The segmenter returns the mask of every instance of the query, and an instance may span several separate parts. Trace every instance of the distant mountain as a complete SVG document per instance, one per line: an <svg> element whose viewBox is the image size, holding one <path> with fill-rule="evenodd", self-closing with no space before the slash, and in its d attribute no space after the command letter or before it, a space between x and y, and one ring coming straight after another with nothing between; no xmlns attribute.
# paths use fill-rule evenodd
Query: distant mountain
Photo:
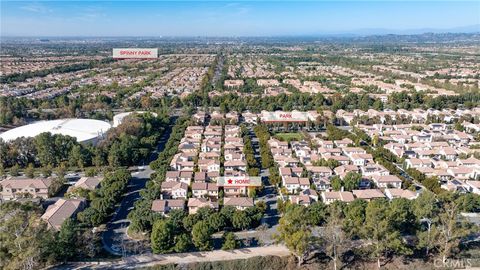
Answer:
<svg viewBox="0 0 480 270"><path fill-rule="evenodd" d="M316 35L324 36L323 35L329 36L348 37L362 36L383 35L415 35L427 33L434 33L438 34L445 33L480 33L480 23L475 25L465 26L445 29L433 28L404 29L397 29L375 28L368 28L345 31L332 31L320 32Z"/></svg>

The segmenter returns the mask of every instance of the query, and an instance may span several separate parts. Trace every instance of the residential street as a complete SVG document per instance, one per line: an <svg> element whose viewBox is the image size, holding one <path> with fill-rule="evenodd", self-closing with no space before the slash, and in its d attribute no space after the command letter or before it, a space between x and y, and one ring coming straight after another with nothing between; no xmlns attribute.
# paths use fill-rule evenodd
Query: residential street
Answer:
<svg viewBox="0 0 480 270"><path fill-rule="evenodd" d="M127 188L127 191L119 207L110 222L106 224L106 230L102 235L102 242L105 249L109 252L116 255L125 255L120 252L123 250L122 245L127 245L129 240L126 234L128 226L130 222L127 218L129 212L133 209L134 203L136 201L140 198L140 190L144 188L153 170L149 166L150 161L156 159L157 155L163 150L171 132L175 120L172 120L170 124L162 135L157 148L152 154L149 160L147 160L143 170L140 170L132 173L132 177Z"/></svg>

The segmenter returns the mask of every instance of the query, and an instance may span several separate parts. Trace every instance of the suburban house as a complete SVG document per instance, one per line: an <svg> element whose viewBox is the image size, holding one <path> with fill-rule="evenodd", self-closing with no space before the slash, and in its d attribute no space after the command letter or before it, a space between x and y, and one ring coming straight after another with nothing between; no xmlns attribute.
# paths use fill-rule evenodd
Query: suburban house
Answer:
<svg viewBox="0 0 480 270"><path fill-rule="evenodd" d="M244 196L248 195L248 187L244 186L224 186L224 195L227 196L233 197Z"/></svg>
<svg viewBox="0 0 480 270"><path fill-rule="evenodd" d="M322 201L327 205L332 203L335 201L341 201L347 203L354 201L355 198L351 192L347 192L336 191L332 192L322 192L321 197L322 197Z"/></svg>
<svg viewBox="0 0 480 270"><path fill-rule="evenodd" d="M168 182L162 182L161 187L162 195L166 198L171 198L175 199L180 198L186 199L187 197L188 190L188 186L186 183L182 182L176 182L170 181Z"/></svg>
<svg viewBox="0 0 480 270"><path fill-rule="evenodd" d="M329 179L327 178L322 178L318 179L314 179L313 181L313 185L314 184L317 190L322 191L327 191L331 189L331 183Z"/></svg>
<svg viewBox="0 0 480 270"><path fill-rule="evenodd" d="M195 182L191 184L192 192L192 196L196 198L209 197L218 197L218 187L215 183Z"/></svg>
<svg viewBox="0 0 480 270"><path fill-rule="evenodd" d="M295 193L299 190L304 190L310 188L310 182L308 178L292 177L284 177L283 180L283 185L287 190L291 194Z"/></svg>
<svg viewBox="0 0 480 270"><path fill-rule="evenodd" d="M195 214L198 210L199 209L205 207L211 208L217 210L218 208L218 204L217 202L213 202L208 199L204 198L189 198L187 206L188 206L188 210L189 214Z"/></svg>
<svg viewBox="0 0 480 270"><path fill-rule="evenodd" d="M410 200L415 199L418 197L417 193L414 192L410 190L406 190L397 188L388 188L384 190L384 192L387 198L388 198L391 200L397 198L405 198Z"/></svg>
<svg viewBox="0 0 480 270"><path fill-rule="evenodd" d="M206 159L204 160L199 160L198 162L198 166L201 172L219 172L220 170L220 161L218 160Z"/></svg>
<svg viewBox="0 0 480 270"><path fill-rule="evenodd" d="M13 200L19 198L31 197L36 198L41 198L45 199L49 197L48 191L53 179L48 178L35 178L31 179L19 178L8 178L0 182L0 184L2 187L1 195L1 199L6 201L9 200Z"/></svg>
<svg viewBox="0 0 480 270"><path fill-rule="evenodd" d="M168 215L168 213L172 210L176 210L176 209L180 210L184 210L185 208L185 200L181 199L173 199L169 200L157 199L152 202L152 205L151 210L155 212L160 213L163 215Z"/></svg>
<svg viewBox="0 0 480 270"><path fill-rule="evenodd" d="M74 218L76 214L84 209L86 203L84 199L65 199L61 198L47 208L45 212L41 217L41 219L47 222L48 226L56 230L60 230L61 227L64 221L69 218Z"/></svg>
<svg viewBox="0 0 480 270"><path fill-rule="evenodd" d="M355 197L355 198L367 200L368 201L379 198L385 198L385 195L378 189L365 189L363 190L353 190L352 192Z"/></svg>
<svg viewBox="0 0 480 270"><path fill-rule="evenodd" d="M293 195L289 196L289 199L292 204L296 204L300 205L307 206L311 205L314 201L313 202L312 198L307 195Z"/></svg>
<svg viewBox="0 0 480 270"><path fill-rule="evenodd" d="M375 183L377 187L382 188L401 188L402 184L402 180L396 176L394 175L373 175L372 178L373 182Z"/></svg>
<svg viewBox="0 0 480 270"><path fill-rule="evenodd" d="M82 177L70 188L80 188L89 190L93 190L97 188L100 184L100 183L103 178L101 177Z"/></svg>
<svg viewBox="0 0 480 270"><path fill-rule="evenodd" d="M468 180L467 179L466 183L465 183L468 188L469 192L475 193L480 195L480 181Z"/></svg>
<svg viewBox="0 0 480 270"><path fill-rule="evenodd" d="M239 210L244 210L249 207L253 207L254 206L254 202L252 198L244 197L227 197L229 198L224 198L224 206L232 206Z"/></svg>
<svg viewBox="0 0 480 270"><path fill-rule="evenodd" d="M234 170L241 171L245 172L246 170L247 165L245 161L243 160L232 160L228 161L225 161L224 166L226 171L227 170Z"/></svg>

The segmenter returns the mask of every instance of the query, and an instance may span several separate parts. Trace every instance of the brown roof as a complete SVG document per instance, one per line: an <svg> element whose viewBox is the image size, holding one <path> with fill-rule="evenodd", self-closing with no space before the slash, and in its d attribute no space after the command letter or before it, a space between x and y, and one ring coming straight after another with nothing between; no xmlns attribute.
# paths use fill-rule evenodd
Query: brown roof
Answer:
<svg viewBox="0 0 480 270"><path fill-rule="evenodd" d="M394 198L401 198L412 199L416 197L416 193L410 190L396 189L385 189L385 192L389 192L392 196Z"/></svg>
<svg viewBox="0 0 480 270"><path fill-rule="evenodd" d="M331 199L340 200L346 202L350 202L354 201L354 197L352 193L350 192L337 192L333 191L335 192L323 192L325 199Z"/></svg>
<svg viewBox="0 0 480 270"><path fill-rule="evenodd" d="M225 167L230 166L246 166L246 162L242 160L232 160L228 161L225 161L224 165Z"/></svg>
<svg viewBox="0 0 480 270"><path fill-rule="evenodd" d="M379 175L375 175L371 177L378 182L385 182L389 183L396 182L402 182L402 180L396 176L394 175L385 175L383 176Z"/></svg>
<svg viewBox="0 0 480 270"><path fill-rule="evenodd" d="M308 166L306 167L307 171L309 171L315 173L332 173L332 171L329 167L321 166Z"/></svg>
<svg viewBox="0 0 480 270"><path fill-rule="evenodd" d="M167 171L166 174L166 178L175 178L179 177L180 173L179 171Z"/></svg>
<svg viewBox="0 0 480 270"><path fill-rule="evenodd" d="M370 199L379 198L383 198L386 196L378 189L366 189L364 190L354 190L352 191L355 196L356 197L362 199Z"/></svg>
<svg viewBox="0 0 480 270"><path fill-rule="evenodd" d="M75 183L74 187L84 188L85 189L89 189L93 190L93 189L97 188L100 183L102 179L101 177L82 177Z"/></svg>
<svg viewBox="0 0 480 270"><path fill-rule="evenodd" d="M162 181L161 188L162 190L167 189L171 189L179 183L180 182L174 181L164 181L163 183Z"/></svg>
<svg viewBox="0 0 480 270"><path fill-rule="evenodd" d="M181 171L180 174L180 178L192 178L193 174L193 172L191 171Z"/></svg>
<svg viewBox="0 0 480 270"><path fill-rule="evenodd" d="M71 217L84 206L85 200L83 199L62 199L64 198L58 200L55 204L49 206L46 211L41 218L46 221L48 225L56 229L60 229L61 226L66 219Z"/></svg>
<svg viewBox="0 0 480 270"><path fill-rule="evenodd" d="M218 188L216 184L212 183L199 182L196 182L192 183L192 190L205 190L214 191L218 190Z"/></svg>
<svg viewBox="0 0 480 270"><path fill-rule="evenodd" d="M48 189L52 182L52 178L35 178L31 179L19 178L8 178L0 182L0 184L4 187L8 187L16 189L22 189L29 186L40 189Z"/></svg>
<svg viewBox="0 0 480 270"><path fill-rule="evenodd" d="M174 187L173 185L172 190L180 189L187 190L188 190L188 185L186 183L182 182L179 182L181 183L177 183Z"/></svg>
<svg viewBox="0 0 480 270"><path fill-rule="evenodd" d="M172 208L183 208L185 204L185 201L181 199L163 200L159 200L154 200L152 203L152 205L151 210L157 212L165 212L165 210L167 207Z"/></svg>
<svg viewBox="0 0 480 270"><path fill-rule="evenodd" d="M197 181L205 181L207 177L207 174L204 172L195 172L194 180L195 179Z"/></svg>
<svg viewBox="0 0 480 270"><path fill-rule="evenodd" d="M249 207L253 207L254 205L253 199L252 198L244 197L227 197L229 198L224 198L224 206L234 206Z"/></svg>
<svg viewBox="0 0 480 270"><path fill-rule="evenodd" d="M188 207L203 207L218 208L218 204L217 202L213 202L207 199L203 198L189 198L188 203Z"/></svg>

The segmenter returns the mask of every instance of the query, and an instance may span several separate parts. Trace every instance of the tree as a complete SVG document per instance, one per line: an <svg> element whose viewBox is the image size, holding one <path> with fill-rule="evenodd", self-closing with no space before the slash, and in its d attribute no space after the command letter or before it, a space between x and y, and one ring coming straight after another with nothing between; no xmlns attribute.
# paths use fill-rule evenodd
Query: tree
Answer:
<svg viewBox="0 0 480 270"><path fill-rule="evenodd" d="M298 205L289 205L286 210L285 214L279 220L277 240L285 242L285 244L293 254L297 257L299 266L303 263L313 249L314 243L314 239L311 234L311 227L308 219L304 218L307 216L307 210L304 206Z"/></svg>
<svg viewBox="0 0 480 270"><path fill-rule="evenodd" d="M332 177L331 182L331 186L334 191L340 191L342 186L342 181L339 176L335 175L336 176Z"/></svg>
<svg viewBox="0 0 480 270"><path fill-rule="evenodd" d="M451 254L452 250L458 246L461 238L468 235L469 231L465 222L463 218L460 214L457 203L454 201L444 200L439 212L438 219L439 244L440 248L440 254L444 263Z"/></svg>
<svg viewBox="0 0 480 270"><path fill-rule="evenodd" d="M47 224L40 219L42 209L30 202L22 203L10 201L0 204L0 251L0 269L39 269L55 262L58 256L56 248L56 241L52 230L48 230Z"/></svg>
<svg viewBox="0 0 480 270"><path fill-rule="evenodd" d="M51 134L52 133L45 133L47 132L39 134L35 138L35 144L37 151L37 157L40 162L43 166L45 166L49 164L57 164L56 155L55 143L54 139Z"/></svg>
<svg viewBox="0 0 480 270"><path fill-rule="evenodd" d="M69 155L69 160L70 166L77 166L82 169L85 164L85 159L82 147L79 145L74 145Z"/></svg>
<svg viewBox="0 0 480 270"><path fill-rule="evenodd" d="M4 166L1 162L0 165L0 180L4 178L5 176L5 171Z"/></svg>
<svg viewBox="0 0 480 270"><path fill-rule="evenodd" d="M355 199L354 201L346 205L344 209L345 218L344 221L344 229L350 237L359 237L361 234L361 229L365 221L365 210L367 206L367 201L359 199Z"/></svg>
<svg viewBox="0 0 480 270"><path fill-rule="evenodd" d="M343 180L345 191L351 191L358 188L358 184L359 185L362 178L362 175L358 173L352 172L348 172L345 176Z"/></svg>
<svg viewBox="0 0 480 270"><path fill-rule="evenodd" d="M81 237L79 237L80 240L76 244L79 248L80 253L89 258L93 258L96 256L100 253L102 249L101 245L100 240L97 234L88 229L82 233Z"/></svg>
<svg viewBox="0 0 480 270"><path fill-rule="evenodd" d="M55 172L57 176L57 178L59 178L63 180L66 174L67 169L64 163L61 164L57 167Z"/></svg>
<svg viewBox="0 0 480 270"><path fill-rule="evenodd" d="M310 250L311 232L308 230L302 230L294 232L289 238L288 237L285 241L286 246L297 256L298 260L298 266L302 265L309 254Z"/></svg>
<svg viewBox="0 0 480 270"><path fill-rule="evenodd" d="M220 211L219 213L224 217L225 225L226 226L232 226L232 224L233 216L236 211L235 207L231 206L224 206Z"/></svg>
<svg viewBox="0 0 480 270"><path fill-rule="evenodd" d="M171 223L167 221L163 220L157 220L153 225L151 236L151 243L152 249L154 253L167 253L172 249L174 242L173 228Z"/></svg>
<svg viewBox="0 0 480 270"><path fill-rule="evenodd" d="M29 178L34 178L35 174L35 170L33 164L30 163L27 167L25 171L25 175Z"/></svg>
<svg viewBox="0 0 480 270"><path fill-rule="evenodd" d="M249 227L249 226L251 222L251 218L243 211L238 210L233 214L232 219L232 224L236 229L243 230Z"/></svg>
<svg viewBox="0 0 480 270"><path fill-rule="evenodd" d="M394 230L386 215L389 207L388 202L384 199L377 199L369 202L366 208L365 223L363 227L363 235L364 239L367 239L373 243L373 255L377 260L378 269L381 267L381 258L389 254L394 251L400 254L406 254L410 252L402 240L399 231Z"/></svg>
<svg viewBox="0 0 480 270"><path fill-rule="evenodd" d="M176 236L175 238L175 242L174 251L179 253L188 251L192 245L191 237L187 234L186 233L182 233L182 234Z"/></svg>
<svg viewBox="0 0 480 270"><path fill-rule="evenodd" d="M395 198L390 202L387 217L392 225L393 224L394 228L402 233L414 233L412 224L415 224L416 220L412 210L412 203L410 200L403 198Z"/></svg>
<svg viewBox="0 0 480 270"><path fill-rule="evenodd" d="M9 172L11 176L15 176L14 177L19 175L19 168L18 164L15 164L15 165L11 167Z"/></svg>
<svg viewBox="0 0 480 270"><path fill-rule="evenodd" d="M308 209L308 218L310 219L310 223L314 225L318 225L318 226L322 225L325 221L327 214L327 207L323 202L319 201L317 201L309 206Z"/></svg>
<svg viewBox="0 0 480 270"><path fill-rule="evenodd" d="M208 218L208 222L213 231L217 232L221 230L225 227L225 218L222 214L218 213L214 213Z"/></svg>
<svg viewBox="0 0 480 270"><path fill-rule="evenodd" d="M322 238L326 253L333 261L334 265L334 270L337 270L339 258L346 250L351 244L349 240L342 229L343 220L344 218L342 210L342 204L334 203L329 206L329 211L330 213L323 231L324 232Z"/></svg>
<svg viewBox="0 0 480 270"><path fill-rule="evenodd" d="M429 250L435 246L435 242L434 240L437 232L435 227L431 225L436 223L438 216L438 211L437 200L434 193L426 190L419 195L419 196L413 203L413 212L417 219L419 223L427 225L427 231L425 232L421 230L418 231L419 247L425 248L425 253L427 257L429 254Z"/></svg>
<svg viewBox="0 0 480 270"><path fill-rule="evenodd" d="M41 169L41 173L43 177L50 177L52 174L52 167L50 164L46 166L43 166Z"/></svg>
<svg viewBox="0 0 480 270"><path fill-rule="evenodd" d="M88 177L94 177L97 173L96 169L94 168L87 168L89 169L85 170L85 176Z"/></svg>
<svg viewBox="0 0 480 270"><path fill-rule="evenodd" d="M61 260L65 261L72 258L76 256L77 236L77 229L74 221L70 218L64 221L57 236L57 241L58 254Z"/></svg>
<svg viewBox="0 0 480 270"><path fill-rule="evenodd" d="M212 231L207 221L198 221L193 227L192 232L192 236L194 245L200 250L202 251L211 250L212 248L212 244L211 237Z"/></svg>
<svg viewBox="0 0 480 270"><path fill-rule="evenodd" d="M110 150L108 153L108 161L109 165L113 167L117 167L121 165L120 156L121 158L121 151L120 146L118 142L115 142L111 145Z"/></svg>
<svg viewBox="0 0 480 270"><path fill-rule="evenodd" d="M223 234L223 241L222 250L232 250L237 248L238 246L238 242L234 233L230 232Z"/></svg>

